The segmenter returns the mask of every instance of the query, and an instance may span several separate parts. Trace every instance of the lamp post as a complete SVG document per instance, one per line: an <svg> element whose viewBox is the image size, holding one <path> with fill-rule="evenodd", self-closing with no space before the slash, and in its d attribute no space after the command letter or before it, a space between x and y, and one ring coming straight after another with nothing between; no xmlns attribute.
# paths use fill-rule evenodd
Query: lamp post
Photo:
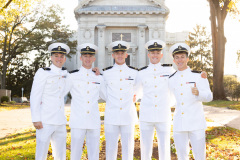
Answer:
<svg viewBox="0 0 240 160"><path fill-rule="evenodd" d="M23 104L23 94L24 88L23 87L21 88L22 92L22 101L21 99L22 102L22 106Z"/></svg>

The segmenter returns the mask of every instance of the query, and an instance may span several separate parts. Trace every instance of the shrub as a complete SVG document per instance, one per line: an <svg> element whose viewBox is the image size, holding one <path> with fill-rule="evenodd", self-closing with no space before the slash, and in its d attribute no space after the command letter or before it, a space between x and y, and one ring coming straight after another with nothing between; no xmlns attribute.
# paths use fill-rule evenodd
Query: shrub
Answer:
<svg viewBox="0 0 240 160"><path fill-rule="evenodd" d="M1 103L5 102L9 102L9 97L7 96L2 96L1 99Z"/></svg>
<svg viewBox="0 0 240 160"><path fill-rule="evenodd" d="M15 101L11 101L8 103L12 104L16 104L16 102Z"/></svg>

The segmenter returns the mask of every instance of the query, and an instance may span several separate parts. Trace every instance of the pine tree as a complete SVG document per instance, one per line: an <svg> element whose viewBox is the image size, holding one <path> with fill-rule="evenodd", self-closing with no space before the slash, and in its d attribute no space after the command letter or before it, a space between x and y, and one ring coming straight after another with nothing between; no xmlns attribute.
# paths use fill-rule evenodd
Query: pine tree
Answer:
<svg viewBox="0 0 240 160"><path fill-rule="evenodd" d="M202 25L198 25L194 28L194 32L190 32L189 35L189 39L187 42L189 45L191 49L191 52L189 56L189 60L188 64L189 66L192 70L203 71L207 72L208 76L208 79L211 87L212 89L213 81L213 61L211 49L211 41L210 34L206 32L206 27L200 26Z"/></svg>

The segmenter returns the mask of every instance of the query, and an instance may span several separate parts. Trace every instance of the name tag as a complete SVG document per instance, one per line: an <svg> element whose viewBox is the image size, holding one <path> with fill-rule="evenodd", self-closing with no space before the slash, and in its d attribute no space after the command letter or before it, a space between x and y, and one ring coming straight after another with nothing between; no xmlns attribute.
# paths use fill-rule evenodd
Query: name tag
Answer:
<svg viewBox="0 0 240 160"><path fill-rule="evenodd" d="M170 75L160 75L160 77L168 77Z"/></svg>
<svg viewBox="0 0 240 160"><path fill-rule="evenodd" d="M94 84L101 84L98 82L91 82Z"/></svg>
<svg viewBox="0 0 240 160"><path fill-rule="evenodd" d="M68 76L62 76L62 78L66 78Z"/></svg>
<svg viewBox="0 0 240 160"><path fill-rule="evenodd" d="M127 78L124 80L135 80L133 79Z"/></svg>
<svg viewBox="0 0 240 160"><path fill-rule="evenodd" d="M186 85L187 83L190 87L194 87L195 82L186 82Z"/></svg>
<svg viewBox="0 0 240 160"><path fill-rule="evenodd" d="M195 82L186 82L186 84L195 84Z"/></svg>

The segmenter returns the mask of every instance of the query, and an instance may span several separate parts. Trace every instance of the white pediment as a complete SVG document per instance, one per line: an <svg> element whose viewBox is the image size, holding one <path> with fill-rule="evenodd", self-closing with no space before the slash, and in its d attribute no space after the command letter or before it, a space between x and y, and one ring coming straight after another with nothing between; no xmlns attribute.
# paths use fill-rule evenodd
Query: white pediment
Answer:
<svg viewBox="0 0 240 160"><path fill-rule="evenodd" d="M162 14L166 15L169 13L169 9L165 6L165 4L164 0L79 0L79 2L78 6L75 10L75 14L81 15L82 14L132 14Z"/></svg>
<svg viewBox="0 0 240 160"><path fill-rule="evenodd" d="M87 6L95 5L99 6L108 5L116 5L127 6L132 5L130 6L137 5L146 5L163 6L161 7L165 6L164 4L164 0L80 0L77 8L76 9L76 10Z"/></svg>

